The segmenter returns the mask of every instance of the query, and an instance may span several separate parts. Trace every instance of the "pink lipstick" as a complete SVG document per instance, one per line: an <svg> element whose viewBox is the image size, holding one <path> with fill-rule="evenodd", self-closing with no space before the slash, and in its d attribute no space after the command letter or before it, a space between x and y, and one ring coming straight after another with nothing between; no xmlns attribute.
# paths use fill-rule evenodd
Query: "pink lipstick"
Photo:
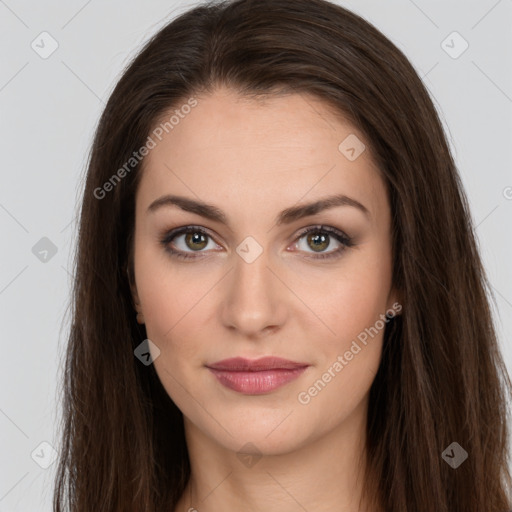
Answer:
<svg viewBox="0 0 512 512"><path fill-rule="evenodd" d="M300 363L276 357L264 357L253 361L243 358L237 357L216 362L207 366L221 384L230 389L245 394L263 394L274 390L299 377L309 365L306 363Z"/></svg>

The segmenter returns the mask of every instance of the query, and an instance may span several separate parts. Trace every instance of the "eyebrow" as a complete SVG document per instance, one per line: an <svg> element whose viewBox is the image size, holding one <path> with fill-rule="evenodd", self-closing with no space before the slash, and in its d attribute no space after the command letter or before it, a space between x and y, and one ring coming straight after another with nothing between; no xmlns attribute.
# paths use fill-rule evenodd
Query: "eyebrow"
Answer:
<svg viewBox="0 0 512 512"><path fill-rule="evenodd" d="M365 206L356 200L345 195L339 194L325 197L315 201L288 208L279 213L275 221L278 226L284 224L289 224L304 217L311 216L325 210L342 206L349 206L360 210L370 219L370 212ZM147 213L154 212L162 207L174 205L184 210L223 224L229 227L229 223L226 214L221 210L215 206L204 202L181 196L173 195L164 195L151 203L147 210Z"/></svg>

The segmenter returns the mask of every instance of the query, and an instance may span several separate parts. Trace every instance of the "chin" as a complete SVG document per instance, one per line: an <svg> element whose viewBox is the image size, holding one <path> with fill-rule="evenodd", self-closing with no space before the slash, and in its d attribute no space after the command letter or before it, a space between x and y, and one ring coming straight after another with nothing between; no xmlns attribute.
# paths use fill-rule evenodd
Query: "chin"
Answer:
<svg viewBox="0 0 512 512"><path fill-rule="evenodd" d="M263 414L260 410L253 419L247 413L235 418L219 417L219 422L225 429L216 422L196 426L208 437L215 440L221 446L236 453L254 450L255 454L264 455L284 455L299 449L314 437L308 430L303 420L299 420L298 416L293 413L287 418L288 413L280 412L274 416L262 418Z"/></svg>

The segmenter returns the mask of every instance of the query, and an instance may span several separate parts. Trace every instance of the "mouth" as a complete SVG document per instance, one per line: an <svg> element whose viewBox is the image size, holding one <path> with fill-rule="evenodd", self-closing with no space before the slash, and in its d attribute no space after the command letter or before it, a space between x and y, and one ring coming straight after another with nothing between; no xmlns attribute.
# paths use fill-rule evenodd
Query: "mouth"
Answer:
<svg viewBox="0 0 512 512"><path fill-rule="evenodd" d="M234 391L244 394L251 394L255 395L268 393L283 386L299 377L309 366L307 363L301 363L274 357L265 357L257 360L250 360L242 358L235 358L223 360L206 366L213 374L222 385Z"/></svg>

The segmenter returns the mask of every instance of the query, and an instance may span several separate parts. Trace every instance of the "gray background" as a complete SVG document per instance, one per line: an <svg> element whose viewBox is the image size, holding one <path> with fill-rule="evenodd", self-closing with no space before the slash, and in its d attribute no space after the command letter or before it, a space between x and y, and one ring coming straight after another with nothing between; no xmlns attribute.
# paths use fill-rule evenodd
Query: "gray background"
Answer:
<svg viewBox="0 0 512 512"><path fill-rule="evenodd" d="M55 464L50 465L52 448L58 450L59 440L56 434L60 362L68 327L66 311L71 281L71 251L76 239L77 201L93 131L105 102L125 65L150 35L196 2L99 0L43 1L0 0L0 110L0 138L2 145L0 204L1 243L0 294L2 341L0 404L0 511L50 511ZM512 369L512 269L511 221L512 217L512 74L511 70L512 0L449 1L401 0L385 1L339 1L374 24L407 55L426 84L440 113L469 198L483 258L496 298L494 313L508 368ZM59 46L47 59L39 54L52 48L50 37L39 35L46 30ZM470 46L460 55L464 42L451 34L456 30Z"/></svg>

